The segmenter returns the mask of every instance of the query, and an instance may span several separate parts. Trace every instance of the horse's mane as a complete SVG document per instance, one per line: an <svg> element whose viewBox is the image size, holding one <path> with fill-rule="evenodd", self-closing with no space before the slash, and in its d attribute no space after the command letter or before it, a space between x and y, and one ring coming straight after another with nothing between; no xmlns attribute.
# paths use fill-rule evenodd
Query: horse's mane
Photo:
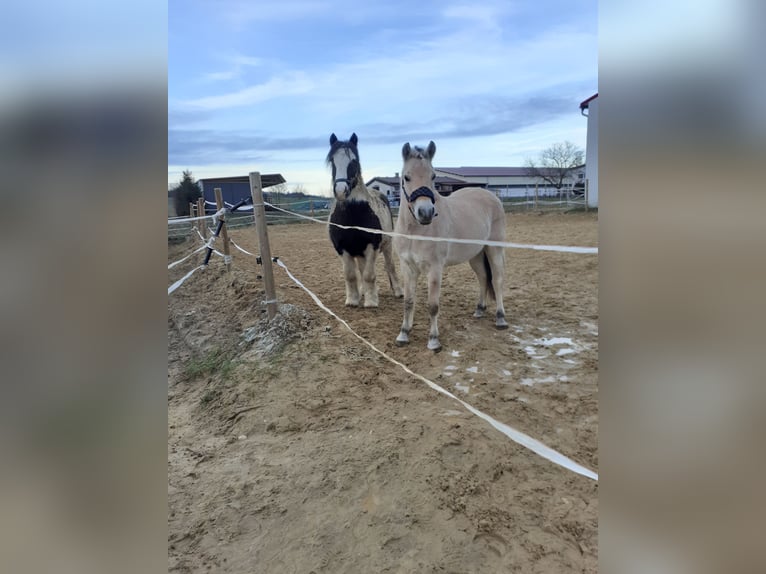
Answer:
<svg viewBox="0 0 766 574"><path fill-rule="evenodd" d="M357 146L353 145L348 141L339 140L332 144L328 153L325 160L325 164L328 165L331 163L333 157L338 150L342 148L349 149L353 152L356 158L361 166L360 158Z"/></svg>
<svg viewBox="0 0 766 574"><path fill-rule="evenodd" d="M417 159L427 159L427 152L425 148L416 145L412 149L410 156Z"/></svg>

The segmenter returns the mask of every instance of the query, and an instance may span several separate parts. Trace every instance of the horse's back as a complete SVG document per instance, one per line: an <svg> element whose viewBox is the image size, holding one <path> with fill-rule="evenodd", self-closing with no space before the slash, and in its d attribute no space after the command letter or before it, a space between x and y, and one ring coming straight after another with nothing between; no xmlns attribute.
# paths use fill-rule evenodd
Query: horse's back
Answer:
<svg viewBox="0 0 766 574"><path fill-rule="evenodd" d="M487 239L498 240L505 240L505 215L502 203L492 192L484 188L476 187L465 187L454 192L445 199L449 205L450 214L456 237L469 238L483 237Z"/></svg>

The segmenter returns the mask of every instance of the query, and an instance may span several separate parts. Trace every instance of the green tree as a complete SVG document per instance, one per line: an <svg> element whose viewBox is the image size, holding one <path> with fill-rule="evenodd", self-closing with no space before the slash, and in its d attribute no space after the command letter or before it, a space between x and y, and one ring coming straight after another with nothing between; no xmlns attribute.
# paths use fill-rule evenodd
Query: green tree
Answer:
<svg viewBox="0 0 766 574"><path fill-rule="evenodd" d="M202 194L198 184L193 177L191 171L185 169L179 184L172 188L171 193L171 197L173 197L176 213L178 216L189 216L189 203L194 203Z"/></svg>

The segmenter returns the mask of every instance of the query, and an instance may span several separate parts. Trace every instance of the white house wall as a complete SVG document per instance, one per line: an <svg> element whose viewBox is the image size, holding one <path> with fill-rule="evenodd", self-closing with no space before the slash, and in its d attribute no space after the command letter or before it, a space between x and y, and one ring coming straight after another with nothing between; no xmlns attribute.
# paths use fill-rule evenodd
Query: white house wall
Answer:
<svg viewBox="0 0 766 574"><path fill-rule="evenodd" d="M586 179L588 183L588 203L589 207L598 207L598 102L598 96L588 103L588 110L586 150Z"/></svg>

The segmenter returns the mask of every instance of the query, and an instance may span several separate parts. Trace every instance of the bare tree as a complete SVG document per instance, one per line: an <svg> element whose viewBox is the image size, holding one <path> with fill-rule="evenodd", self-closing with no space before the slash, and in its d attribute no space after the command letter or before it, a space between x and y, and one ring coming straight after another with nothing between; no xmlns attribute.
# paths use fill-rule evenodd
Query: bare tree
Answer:
<svg viewBox="0 0 766 574"><path fill-rule="evenodd" d="M284 199L284 196L288 193L289 189L285 183L280 183L275 185L268 188L268 194L272 199L271 203L279 207L281 203Z"/></svg>
<svg viewBox="0 0 766 574"><path fill-rule="evenodd" d="M300 183L294 185L291 193L297 196L301 196L306 195L306 190L304 185Z"/></svg>
<svg viewBox="0 0 766 574"><path fill-rule="evenodd" d="M567 141L559 143L555 143L541 152L538 162L529 158L525 163L528 175L538 178L545 183L557 189L559 196L567 181L574 180L573 173L575 169L583 165L584 152L573 143Z"/></svg>

